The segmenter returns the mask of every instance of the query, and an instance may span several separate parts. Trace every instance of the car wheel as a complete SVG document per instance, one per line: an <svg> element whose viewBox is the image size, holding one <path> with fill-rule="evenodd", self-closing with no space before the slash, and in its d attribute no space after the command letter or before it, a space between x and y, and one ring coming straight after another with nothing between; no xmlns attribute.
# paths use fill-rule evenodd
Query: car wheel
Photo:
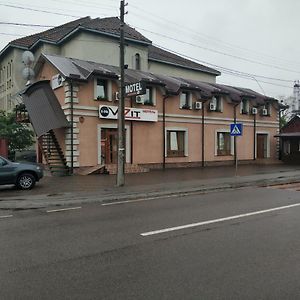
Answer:
<svg viewBox="0 0 300 300"><path fill-rule="evenodd" d="M33 188L35 184L36 180L34 176L32 174L26 173L24 173L20 175L17 180L17 187L24 190L28 190Z"/></svg>

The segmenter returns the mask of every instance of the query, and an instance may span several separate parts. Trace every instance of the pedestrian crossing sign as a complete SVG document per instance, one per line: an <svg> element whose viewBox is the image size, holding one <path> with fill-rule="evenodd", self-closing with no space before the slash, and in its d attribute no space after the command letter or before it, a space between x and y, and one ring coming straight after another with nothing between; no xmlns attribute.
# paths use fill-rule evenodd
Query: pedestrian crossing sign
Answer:
<svg viewBox="0 0 300 300"><path fill-rule="evenodd" d="M233 136L241 136L242 134L243 124L241 123L232 123L234 124L230 124L230 135Z"/></svg>

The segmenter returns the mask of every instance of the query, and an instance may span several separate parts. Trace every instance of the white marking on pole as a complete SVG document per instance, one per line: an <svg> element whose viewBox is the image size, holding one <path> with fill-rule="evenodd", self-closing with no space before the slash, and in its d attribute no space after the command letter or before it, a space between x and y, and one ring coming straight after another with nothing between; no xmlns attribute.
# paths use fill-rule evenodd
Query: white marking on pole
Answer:
<svg viewBox="0 0 300 300"><path fill-rule="evenodd" d="M211 224L216 223L232 220L250 216L262 214L270 212L277 211L281 210L295 207L300 206L300 202L296 204L288 205L264 210L247 213L243 214L226 217L217 219L210 220L201 222L188 224L180 226L173 227L142 233L139 235L143 236L147 236L159 234L174 231L190 228L202 226Z"/></svg>
<svg viewBox="0 0 300 300"><path fill-rule="evenodd" d="M59 212L63 211L76 210L83 208L81 207L69 207L71 208L66 208L51 210L47 210L46 212L48 213Z"/></svg>
<svg viewBox="0 0 300 300"><path fill-rule="evenodd" d="M2 215L4 216L0 216L0 218L9 218L14 216L12 215Z"/></svg>

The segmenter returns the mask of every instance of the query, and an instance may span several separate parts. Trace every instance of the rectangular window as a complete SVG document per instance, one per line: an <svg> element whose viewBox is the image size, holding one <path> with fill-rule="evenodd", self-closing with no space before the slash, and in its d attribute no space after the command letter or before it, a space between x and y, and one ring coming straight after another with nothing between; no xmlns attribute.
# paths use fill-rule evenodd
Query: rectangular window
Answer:
<svg viewBox="0 0 300 300"><path fill-rule="evenodd" d="M290 153L290 142L289 140L285 140L283 143L283 151L285 155L289 155Z"/></svg>
<svg viewBox="0 0 300 300"><path fill-rule="evenodd" d="M151 87L146 87L146 94L140 96L141 98L141 103L143 103L145 105L154 105L153 90L153 88Z"/></svg>
<svg viewBox="0 0 300 300"><path fill-rule="evenodd" d="M215 96L210 100L209 105L209 110L211 111L222 112L223 110L223 105L222 98L219 96Z"/></svg>
<svg viewBox="0 0 300 300"><path fill-rule="evenodd" d="M96 87L95 92L95 99L100 100L106 100L108 99L107 88L107 81L102 79L97 79Z"/></svg>
<svg viewBox="0 0 300 300"><path fill-rule="evenodd" d="M248 114L249 112L249 101L245 99L243 99L240 104L240 113L243 114Z"/></svg>
<svg viewBox="0 0 300 300"><path fill-rule="evenodd" d="M190 109L191 107L191 96L189 92L181 92L180 97L180 108L183 109Z"/></svg>
<svg viewBox="0 0 300 300"><path fill-rule="evenodd" d="M217 155L220 156L231 155L231 138L230 133L226 132L217 132Z"/></svg>
<svg viewBox="0 0 300 300"><path fill-rule="evenodd" d="M185 131L178 131L168 130L167 133L167 156L170 157L175 157L184 156L185 154Z"/></svg>

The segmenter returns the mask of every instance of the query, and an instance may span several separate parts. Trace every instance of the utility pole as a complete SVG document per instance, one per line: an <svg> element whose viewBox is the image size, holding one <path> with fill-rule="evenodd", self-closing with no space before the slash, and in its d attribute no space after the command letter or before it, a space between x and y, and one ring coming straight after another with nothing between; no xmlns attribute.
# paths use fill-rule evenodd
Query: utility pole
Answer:
<svg viewBox="0 0 300 300"><path fill-rule="evenodd" d="M125 124L124 111L125 107L124 90L124 27L124 23L125 7L124 0L121 0L120 3L120 98L118 106L118 154L117 177L117 183L117 187L124 186L125 181Z"/></svg>

